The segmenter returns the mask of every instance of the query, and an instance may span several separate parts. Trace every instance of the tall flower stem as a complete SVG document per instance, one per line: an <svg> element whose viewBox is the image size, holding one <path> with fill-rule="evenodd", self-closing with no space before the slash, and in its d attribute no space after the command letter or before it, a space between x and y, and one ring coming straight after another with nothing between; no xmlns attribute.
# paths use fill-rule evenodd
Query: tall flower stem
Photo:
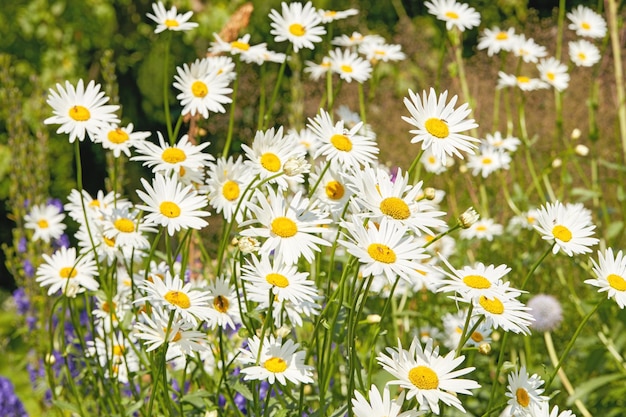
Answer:
<svg viewBox="0 0 626 417"><path fill-rule="evenodd" d="M287 63L287 57L286 57L280 66L279 71L272 94L270 101L267 107L267 110L263 117L262 129L266 129L269 124L269 119L273 110L273 107L279 92L282 81ZM289 51L291 47L290 46L286 53L286 56L288 55Z"/></svg>
<svg viewBox="0 0 626 417"><path fill-rule="evenodd" d="M169 58L171 38L171 31L167 31L164 35L165 40L164 44L163 59L163 100L165 119L165 123L167 128L169 141L172 146L175 141L172 126L169 104Z"/></svg>
<svg viewBox="0 0 626 417"><path fill-rule="evenodd" d="M622 48L620 41L618 22L617 18L618 16L617 4L616 0L607 0L608 6L608 22L613 58L618 110L617 108L623 157L626 161L626 96L621 54Z"/></svg>
<svg viewBox="0 0 626 417"><path fill-rule="evenodd" d="M556 243L553 243L535 263L534 263L525 277L519 289L522 290L524 289L527 283L530 278L534 273L539 266L548 255L550 253L551 253L553 248Z"/></svg>
<svg viewBox="0 0 626 417"><path fill-rule="evenodd" d="M364 92L364 88L362 83L358 83L358 87L359 103L361 122L362 121L364 126L366 123L366 116L365 105Z"/></svg>
<svg viewBox="0 0 626 417"><path fill-rule="evenodd" d="M222 153L222 158L227 158L230 148L232 140L233 135L237 96L239 80L239 75L234 80L233 85L232 100L230 108L229 120L228 129L227 135L224 147ZM236 66L235 70L238 75L239 73L238 68L240 64L239 63L240 59L236 59Z"/></svg>
<svg viewBox="0 0 626 417"><path fill-rule="evenodd" d="M463 43L462 34L463 33L456 29L455 30L448 32L454 51L455 57L455 61L457 65L458 70L458 74L461 85L461 89L464 97L465 102L469 103L469 108L475 108L474 103L470 93L465 70L464 65L462 54L463 50Z"/></svg>

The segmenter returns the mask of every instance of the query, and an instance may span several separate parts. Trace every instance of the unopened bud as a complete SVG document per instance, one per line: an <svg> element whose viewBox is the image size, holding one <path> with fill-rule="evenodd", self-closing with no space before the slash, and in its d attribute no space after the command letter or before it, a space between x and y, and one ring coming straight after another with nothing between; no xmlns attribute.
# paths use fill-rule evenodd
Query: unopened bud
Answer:
<svg viewBox="0 0 626 417"><path fill-rule="evenodd" d="M238 247L240 251L244 254L254 253L258 251L260 247L260 244L258 240L252 237L243 236L239 239L238 243Z"/></svg>
<svg viewBox="0 0 626 417"><path fill-rule="evenodd" d="M552 162L552 168L558 168L562 166L562 160L559 158L555 158Z"/></svg>
<svg viewBox="0 0 626 417"><path fill-rule="evenodd" d="M310 168L310 164L302 157L296 158L291 158L286 161L283 167L283 170L286 175L291 177L308 172L309 172Z"/></svg>
<svg viewBox="0 0 626 417"><path fill-rule="evenodd" d="M575 153L579 155L580 156L587 156L589 153L589 149L587 146L580 144L575 147Z"/></svg>
<svg viewBox="0 0 626 417"><path fill-rule="evenodd" d="M460 215L458 219L459 223L462 227L466 229L470 227L474 224L479 220L480 216L475 210L472 206L465 211L465 212Z"/></svg>
<svg viewBox="0 0 626 417"><path fill-rule="evenodd" d="M466 165L464 164L463 164L459 166L459 172L464 174L468 172L468 169Z"/></svg>
<svg viewBox="0 0 626 417"><path fill-rule="evenodd" d="M431 201L435 199L436 197L436 192L435 188L431 187L428 187L424 189L424 198Z"/></svg>
<svg viewBox="0 0 626 417"><path fill-rule="evenodd" d="M211 410L213 411L208 411L206 412L204 417L218 417L218 413L217 410Z"/></svg>
<svg viewBox="0 0 626 417"><path fill-rule="evenodd" d="M573 140L577 140L581 137L581 133L580 129L576 128L572 130L571 135L571 139Z"/></svg>
<svg viewBox="0 0 626 417"><path fill-rule="evenodd" d="M492 349L491 345L488 343L483 343L479 345L478 350L480 354L484 355L488 355L491 353Z"/></svg>
<svg viewBox="0 0 626 417"><path fill-rule="evenodd" d="M367 323L372 324L379 323L381 320L381 316L377 314L369 314L366 319Z"/></svg>
<svg viewBox="0 0 626 417"><path fill-rule="evenodd" d="M53 354L49 353L50 354L46 354L45 359L45 363L49 365L54 365L56 362L56 358Z"/></svg>

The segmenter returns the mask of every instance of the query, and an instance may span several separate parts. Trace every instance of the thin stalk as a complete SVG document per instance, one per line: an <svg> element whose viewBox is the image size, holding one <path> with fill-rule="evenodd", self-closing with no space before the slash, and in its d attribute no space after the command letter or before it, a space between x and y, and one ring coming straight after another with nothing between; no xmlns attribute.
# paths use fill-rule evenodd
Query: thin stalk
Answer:
<svg viewBox="0 0 626 417"><path fill-rule="evenodd" d="M624 81L624 74L622 64L620 38L617 18L618 14L617 4L616 0L607 0L608 4L608 21L613 59L616 87L619 126L623 157L626 162L626 97Z"/></svg>
<svg viewBox="0 0 626 417"><path fill-rule="evenodd" d="M167 129L168 133L168 137L170 145L174 145L175 140L172 128L171 116L170 112L169 103L169 58L171 38L171 31L167 31L164 35L165 41L163 56L163 98L164 104L165 122Z"/></svg>
<svg viewBox="0 0 626 417"><path fill-rule="evenodd" d="M280 87L285 70L287 62L287 57L280 66L279 71L270 101L268 105L266 113L263 117L262 130L266 129L269 123L269 119L273 110L273 106L276 100ZM291 47L290 45L285 55L287 56Z"/></svg>
<svg viewBox="0 0 626 417"><path fill-rule="evenodd" d="M222 157L227 158L229 153L233 135L235 117L236 103L238 89L239 79L239 75L234 79L232 91L232 101L230 107L228 130L224 148L222 152ZM239 73L238 68L240 64L238 59L236 59L236 66L235 70L238 75Z"/></svg>

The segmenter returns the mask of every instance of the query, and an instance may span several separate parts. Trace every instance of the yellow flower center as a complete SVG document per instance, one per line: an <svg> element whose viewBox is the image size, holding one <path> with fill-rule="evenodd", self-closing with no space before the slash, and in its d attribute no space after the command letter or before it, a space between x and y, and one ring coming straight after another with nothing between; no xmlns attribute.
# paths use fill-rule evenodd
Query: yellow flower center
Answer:
<svg viewBox="0 0 626 417"><path fill-rule="evenodd" d="M487 230L487 227L483 225L480 225L476 226L475 230L481 232L483 232Z"/></svg>
<svg viewBox="0 0 626 417"><path fill-rule="evenodd" d="M208 93L208 86L203 82L198 80L193 82L191 89L192 94L196 97L201 98L205 97Z"/></svg>
<svg viewBox="0 0 626 417"><path fill-rule="evenodd" d="M572 234L570 230L566 227L561 225L557 225L552 229L552 233L555 238L560 240L564 242L569 242L572 238Z"/></svg>
<svg viewBox="0 0 626 417"><path fill-rule="evenodd" d="M42 229L46 229L50 226L49 225L48 221L44 219L40 219L37 223L38 227Z"/></svg>
<svg viewBox="0 0 626 417"><path fill-rule="evenodd" d="M482 159L482 163L485 165L489 165L493 162L491 158L487 157L485 157Z"/></svg>
<svg viewBox="0 0 626 417"><path fill-rule="evenodd" d="M484 296L480 296L479 303L484 309L490 313L495 314L502 314L504 311L504 306L502 302L498 298L494 297L493 299L489 299Z"/></svg>
<svg viewBox="0 0 626 417"><path fill-rule="evenodd" d="M270 152L262 154L260 162L263 167L267 170L271 172L278 172L281 166L281 162L278 156Z"/></svg>
<svg viewBox="0 0 626 417"><path fill-rule="evenodd" d="M530 397L526 389L519 387L516 391L516 399L519 404L523 407L527 407L530 403Z"/></svg>
<svg viewBox="0 0 626 417"><path fill-rule="evenodd" d="M116 356L121 356L124 354L125 350L124 346L120 345L114 345L113 348L113 355Z"/></svg>
<svg viewBox="0 0 626 417"><path fill-rule="evenodd" d="M410 381L419 389L428 390L437 389L439 385L439 380L437 374L429 367L420 365L411 369L408 375Z"/></svg>
<svg viewBox="0 0 626 417"><path fill-rule="evenodd" d="M100 207L100 203L99 200L95 199L91 201L89 205L91 207Z"/></svg>
<svg viewBox="0 0 626 417"><path fill-rule="evenodd" d="M298 231L296 223L292 220L286 217L278 217L272 221L271 226L271 231L280 237L285 238L293 237Z"/></svg>
<svg viewBox="0 0 626 417"><path fill-rule="evenodd" d="M225 313L228 311L229 307L229 302L227 298L221 295L219 295L214 299L213 303L215 309L221 313Z"/></svg>
<svg viewBox="0 0 626 417"><path fill-rule="evenodd" d="M382 213L386 215L391 217L396 220L404 220L410 217L410 210L408 206L402 199L395 197L389 197L382 200L380 204L380 209Z"/></svg>
<svg viewBox="0 0 626 417"><path fill-rule="evenodd" d="M353 68L351 66L347 65L341 65L340 67L341 71L347 73L351 73L353 72Z"/></svg>
<svg viewBox="0 0 626 417"><path fill-rule="evenodd" d="M445 16L450 19L455 19L455 20L459 18L459 16L456 12L450 11L449 11L445 13Z"/></svg>
<svg viewBox="0 0 626 417"><path fill-rule="evenodd" d="M345 195L345 190L342 184L337 181L332 181L328 182L325 188L326 195L332 200L339 200Z"/></svg>
<svg viewBox="0 0 626 417"><path fill-rule="evenodd" d="M607 276L607 281L612 288L619 291L626 291L626 280L622 277L618 275L614 274L611 274Z"/></svg>
<svg viewBox="0 0 626 417"><path fill-rule="evenodd" d="M105 301L104 301L101 306L101 308L104 312L109 313L113 310L113 311L116 309L117 305L115 302L112 302L112 307L111 304L109 302Z"/></svg>
<svg viewBox="0 0 626 417"><path fill-rule="evenodd" d="M551 72L548 72L546 75L546 76L550 81L554 81L555 79L555 74Z"/></svg>
<svg viewBox="0 0 626 417"><path fill-rule="evenodd" d="M304 26L298 23L294 23L289 26L289 31L292 35L300 37L305 35L306 33Z"/></svg>
<svg viewBox="0 0 626 417"><path fill-rule="evenodd" d="M250 46L248 43L238 41L234 41L230 43L231 48L247 51L249 50Z"/></svg>
<svg viewBox="0 0 626 417"><path fill-rule="evenodd" d="M496 40L503 41L509 39L508 33L506 32L500 32L495 36Z"/></svg>
<svg viewBox="0 0 626 417"><path fill-rule="evenodd" d="M271 273L266 276L266 281L273 286L276 286L280 288L284 288L288 286L289 284L289 280L284 276L280 274L275 273Z"/></svg>
<svg viewBox="0 0 626 417"><path fill-rule="evenodd" d="M440 139L444 139L448 137L449 131L447 124L443 120L436 118L429 118L425 123L425 128L431 135L436 137Z"/></svg>
<svg viewBox="0 0 626 417"><path fill-rule="evenodd" d="M367 251L370 256L376 261L388 264L396 262L396 255L394 251L389 247L382 244L374 243L369 245Z"/></svg>
<svg viewBox="0 0 626 417"><path fill-rule="evenodd" d="M171 290L164 295L164 299L170 303L176 306L184 309L188 309L191 305L190 299L184 292Z"/></svg>
<svg viewBox="0 0 626 417"><path fill-rule="evenodd" d="M581 24L581 28L585 30L587 30L591 29L591 25L590 24L586 22L582 22Z"/></svg>
<svg viewBox="0 0 626 417"><path fill-rule="evenodd" d="M112 143L117 144L121 144L125 142L129 139L129 135L125 131L120 128L116 128L116 129L109 131L107 135L108 140Z"/></svg>
<svg viewBox="0 0 626 417"><path fill-rule="evenodd" d="M115 245L115 239L111 238L103 237L103 240L106 245L110 247L114 247Z"/></svg>
<svg viewBox="0 0 626 417"><path fill-rule="evenodd" d="M182 337L182 335L180 331L177 331L173 338L171 340L172 342L176 342L180 340ZM164 329L165 331L167 330L165 329Z"/></svg>
<svg viewBox="0 0 626 417"><path fill-rule="evenodd" d="M489 280L483 276L477 275L468 275L463 278L463 283L472 288L479 289L487 289L491 287L491 284Z"/></svg>
<svg viewBox="0 0 626 417"><path fill-rule="evenodd" d="M178 148L168 148L163 151L161 159L165 162L172 164L180 163L186 160L186 155L184 151Z"/></svg>
<svg viewBox="0 0 626 417"><path fill-rule="evenodd" d="M59 275L63 278L67 279L74 278L77 274L78 270L74 267L64 267L60 269Z"/></svg>
<svg viewBox="0 0 626 417"><path fill-rule="evenodd" d="M69 111L69 116L74 120L79 122L83 122L89 120L90 118L90 114L89 110L85 107L78 105L74 105L76 106L71 107Z"/></svg>
<svg viewBox="0 0 626 417"><path fill-rule="evenodd" d="M273 373L280 373L284 372L287 368L287 363L281 358L277 357L273 357L264 362L264 367L269 371Z"/></svg>
<svg viewBox="0 0 626 417"><path fill-rule="evenodd" d="M517 82L523 84L528 83L530 82L530 78L526 76L518 76L517 78Z"/></svg>
<svg viewBox="0 0 626 417"><path fill-rule="evenodd" d="M229 180L223 185L222 189L222 193L224 197L225 198L229 201L233 201L237 199L239 195L240 191L238 183L235 182L231 180Z"/></svg>
<svg viewBox="0 0 626 417"><path fill-rule="evenodd" d="M336 16L337 12L336 11L332 11L328 10L330 11L325 11L324 15L326 16L324 17L332 17Z"/></svg>
<svg viewBox="0 0 626 417"><path fill-rule="evenodd" d="M135 231L135 227L134 222L127 218L119 218L121 219L117 219L114 223L114 227L118 230L124 233L131 233Z"/></svg>
<svg viewBox="0 0 626 417"><path fill-rule="evenodd" d="M579 52L577 55L580 60L582 61L586 60L586 54L582 52Z"/></svg>
<svg viewBox="0 0 626 417"><path fill-rule="evenodd" d="M431 164L435 164L437 161L435 157L431 155L431 156L428 157L428 162Z"/></svg>
<svg viewBox="0 0 626 417"><path fill-rule="evenodd" d="M336 134L331 137L330 141L333 146L337 149L341 151L348 152L352 150L352 143L350 139L344 135L338 134Z"/></svg>
<svg viewBox="0 0 626 417"><path fill-rule="evenodd" d="M474 342L479 343L484 340L484 338L482 334L480 332L476 331L472 333L471 338Z"/></svg>
<svg viewBox="0 0 626 417"><path fill-rule="evenodd" d="M181 213L181 209L180 208L176 203L169 201L165 201L160 204L159 208L161 214L169 218L175 218L179 217Z"/></svg>
<svg viewBox="0 0 626 417"><path fill-rule="evenodd" d="M177 20L173 19L166 19L164 22L165 26L169 28L176 27L180 26L179 25L179 23Z"/></svg>

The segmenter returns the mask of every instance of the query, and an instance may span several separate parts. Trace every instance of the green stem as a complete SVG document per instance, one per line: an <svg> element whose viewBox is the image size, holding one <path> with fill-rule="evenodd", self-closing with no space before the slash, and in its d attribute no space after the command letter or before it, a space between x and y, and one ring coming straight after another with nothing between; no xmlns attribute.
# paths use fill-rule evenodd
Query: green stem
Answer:
<svg viewBox="0 0 626 417"><path fill-rule="evenodd" d="M276 81L269 104L268 103L267 111L263 117L262 130L266 129L269 124L269 119L273 110L273 107L277 97L285 70L287 62L287 56L291 47L290 45L286 53L286 57L279 69L279 72Z"/></svg>
<svg viewBox="0 0 626 417"><path fill-rule="evenodd" d="M622 46L620 42L620 36L618 24L618 9L616 0L607 0L608 4L608 22L613 58L616 88L615 88L617 97L619 128L623 157L626 162L626 97L624 81L624 75L621 56Z"/></svg>
<svg viewBox="0 0 626 417"><path fill-rule="evenodd" d="M528 281L538 267L542 262L548 255L548 254L552 252L553 248L556 243L553 243L544 253L533 265L525 277L519 289L523 291Z"/></svg>
<svg viewBox="0 0 626 417"><path fill-rule="evenodd" d="M225 160L227 158L229 153L233 135L235 117L236 103L238 88L239 80L239 76L237 76L234 81L233 85L232 100L230 107L230 111L228 129L227 135L223 151L222 152L222 156ZM236 65L235 70L238 75L239 73L238 69L240 65L239 60L240 59L236 59Z"/></svg>
<svg viewBox="0 0 626 417"><path fill-rule="evenodd" d="M364 100L364 88L362 83L358 83L358 89L360 112L361 122L362 120L364 127L366 123L365 98Z"/></svg>
<svg viewBox="0 0 626 417"><path fill-rule="evenodd" d="M164 35L165 40L165 44L163 54L163 101L165 117L165 123L167 127L169 143L172 145L175 143L175 138L173 134L169 104L169 89L170 85L169 72L169 60L171 37L171 31L167 31Z"/></svg>

